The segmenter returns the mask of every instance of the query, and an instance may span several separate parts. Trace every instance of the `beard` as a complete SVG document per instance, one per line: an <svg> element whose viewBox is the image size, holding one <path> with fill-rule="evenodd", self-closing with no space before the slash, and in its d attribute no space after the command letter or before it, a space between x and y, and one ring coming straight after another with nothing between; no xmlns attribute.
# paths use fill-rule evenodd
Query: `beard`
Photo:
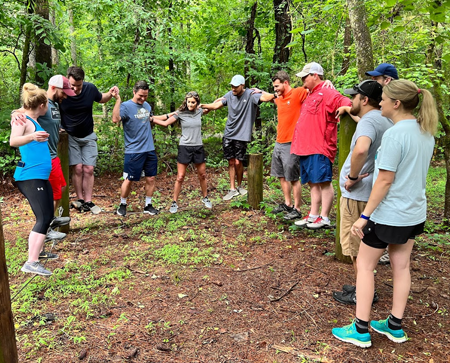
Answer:
<svg viewBox="0 0 450 363"><path fill-rule="evenodd" d="M357 105L352 104L352 106L350 110L350 114L354 116L358 116L359 113L361 109L359 104Z"/></svg>

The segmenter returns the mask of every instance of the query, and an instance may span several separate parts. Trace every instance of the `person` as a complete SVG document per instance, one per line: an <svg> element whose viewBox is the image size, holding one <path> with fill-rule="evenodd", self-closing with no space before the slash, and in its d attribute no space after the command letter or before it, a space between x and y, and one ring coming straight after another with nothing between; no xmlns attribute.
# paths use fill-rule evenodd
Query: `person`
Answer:
<svg viewBox="0 0 450 363"><path fill-rule="evenodd" d="M371 306L374 294L374 270L381 255L388 245L393 277L393 299L391 311L387 319L378 321L371 321L370 325L373 330L388 337L392 341L399 343L406 341L407 337L402 327L402 320L411 286L410 259L415 237L423 232L427 209L425 189L427 173L434 149L434 135L437 129L438 116L435 102L430 92L424 89L419 89L413 82L405 80L394 80L383 88L381 107L382 116L389 118L393 121L394 125L384 133L381 144L376 156L373 188L367 204L358 220L352 225L352 233L362 239L357 260L358 270L356 292L356 317L352 324L341 328L334 328L331 333L338 339L364 348L371 347L371 338L368 329Z"/></svg>
<svg viewBox="0 0 450 363"><path fill-rule="evenodd" d="M223 146L224 158L228 160L228 168L230 180L230 190L223 198L223 200L229 200L239 195L247 195L247 190L242 187L243 173L244 169L242 163L245 157L247 145L251 140L253 124L256 118L258 106L262 102L272 101L276 95L257 90L245 89L245 78L241 75L235 75L232 79L230 83L232 89L220 99L210 104L201 104L201 108L209 110L216 110L226 106L228 107L228 115L223 138Z"/></svg>
<svg viewBox="0 0 450 363"><path fill-rule="evenodd" d="M199 108L200 102L200 98L197 92L192 91L187 93L183 102L176 112L169 117L169 115L157 116L152 116L152 121L156 124L163 126L168 126L179 120L181 127L181 137L179 142L177 162L177 177L174 188L173 201L169 210L172 213L176 213L179 207L177 203L188 165L192 162L196 167L203 197L202 202L206 208L212 209L212 204L208 196L206 174L206 161L201 132L201 117L208 112L206 109Z"/></svg>
<svg viewBox="0 0 450 363"><path fill-rule="evenodd" d="M59 108L60 103L69 96L75 96L74 92L71 88L68 79L61 75L55 75L49 79L47 94L48 102L48 106L46 114L38 117L37 121L49 135L48 144L52 162L52 169L49 177L49 181L52 187L53 195L54 213L57 210L64 190L66 186L66 182L62 171L60 159L57 154L58 145L61 126L61 120ZM51 225L45 240L63 239L66 234L52 230L54 228L68 224L70 221L70 217L56 217L52 219ZM26 124L25 110L23 107L14 111L11 115L13 122Z"/></svg>
<svg viewBox="0 0 450 363"><path fill-rule="evenodd" d="M322 88L324 71L320 64L313 62L305 65L301 72L296 75L301 78L304 85L310 92L303 103L298 121L295 128L290 152L300 156L301 184L308 183L310 187L311 201L310 213L301 220L295 221L296 225L313 229L326 228L330 227L329 213L333 204L334 190L331 183L332 177L332 166L337 152L337 120L335 114L338 107L351 105L350 99L342 95L334 89ZM319 215L320 206L321 210Z"/></svg>
<svg viewBox="0 0 450 363"><path fill-rule="evenodd" d="M352 259L356 279L357 273L357 257L360 243L360 239L352 234L350 230L352 225L357 220L367 204L372 187L373 175L376 152L380 146L382 137L385 131L393 125L392 121L385 117L381 116L380 103L383 88L376 80L366 80L350 89L346 89L344 93L352 96L351 114L360 117L350 145L350 151L341 169L339 181L341 193L340 206L340 240L343 255L348 256ZM356 287L352 285L344 285L343 291L333 292L333 298L339 302L346 304L356 304ZM378 300L378 296L374 294L374 302Z"/></svg>
<svg viewBox="0 0 450 363"><path fill-rule="evenodd" d="M146 81L137 81L133 88L133 98L125 102L121 103L121 98L118 90L113 90L112 95L116 100L113 111L112 121L117 124L121 121L123 125L125 144L125 154L123 178L124 179L121 187L121 196L120 205L117 211L117 215L126 216L127 208L127 198L131 191L132 183L140 180L141 175L144 171L145 179L145 189L146 197L145 199L144 214L157 215L160 211L152 206L152 197L155 190L156 183L155 178L157 174L157 159L150 122L151 117L151 107L146 101L149 91L149 86Z"/></svg>
<svg viewBox="0 0 450 363"><path fill-rule="evenodd" d="M68 68L67 73L67 77L72 88L76 95L63 100L60 105L63 127L69 135L69 163L73 168L72 182L77 196L77 200L71 204L81 211L90 211L94 214L99 214L102 210L92 202L92 197L94 182L94 169L98 155L97 144L97 137L94 131L93 110L93 102L106 103L112 98L112 92L118 90L116 86L112 87L107 93L100 93L95 85L88 82L84 82L85 74L82 68L74 66Z"/></svg>
<svg viewBox="0 0 450 363"><path fill-rule="evenodd" d="M380 85L384 86L388 84L393 80L397 80L399 79L398 72L395 66L389 63L382 63L376 67L373 71L368 71L364 73L372 78L370 79L377 81Z"/></svg>
<svg viewBox="0 0 450 363"><path fill-rule="evenodd" d="M25 124L12 123L10 139L10 146L19 148L21 157L14 174L14 178L20 191L28 200L36 218L36 222L29 236L29 242L28 259L20 271L47 276L53 274L38 261L41 259L57 259L58 255L43 251L46 235L53 217L53 201L52 188L48 179L51 171L52 165L48 142L49 135L37 122L38 117L46 115L48 107L47 95L45 91L30 83L24 83L22 91L22 98L24 113L27 119Z"/></svg>

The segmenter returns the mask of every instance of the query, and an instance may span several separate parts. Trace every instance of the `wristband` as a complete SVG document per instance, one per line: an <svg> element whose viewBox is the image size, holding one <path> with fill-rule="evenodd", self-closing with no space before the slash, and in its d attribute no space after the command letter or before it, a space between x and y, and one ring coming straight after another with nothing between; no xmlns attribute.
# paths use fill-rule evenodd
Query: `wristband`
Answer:
<svg viewBox="0 0 450 363"><path fill-rule="evenodd" d="M170 119L169 118L169 115L167 113L166 115L166 120Z"/></svg>
<svg viewBox="0 0 450 363"><path fill-rule="evenodd" d="M360 217L361 218L365 220L370 220L370 216L367 216L363 214L361 214Z"/></svg>
<svg viewBox="0 0 450 363"><path fill-rule="evenodd" d="M350 174L347 175L347 176L349 180L354 181L358 180L358 177L354 178L350 176Z"/></svg>

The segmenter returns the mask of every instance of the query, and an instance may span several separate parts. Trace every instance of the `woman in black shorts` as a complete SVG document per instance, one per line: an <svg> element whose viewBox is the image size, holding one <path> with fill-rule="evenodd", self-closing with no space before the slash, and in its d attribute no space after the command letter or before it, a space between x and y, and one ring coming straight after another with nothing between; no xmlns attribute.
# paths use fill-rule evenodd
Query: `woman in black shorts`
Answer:
<svg viewBox="0 0 450 363"><path fill-rule="evenodd" d="M170 209L170 213L176 213L178 209L178 199L185 176L187 167L191 162L195 164L201 188L203 198L202 201L206 208L212 208L212 204L207 195L206 166L206 161L201 132L201 117L209 111L198 108L200 102L200 98L197 92L192 91L187 93L183 102L176 112L169 115L153 116L153 123L163 126L167 126L179 120L181 127L181 136L179 144L177 162L177 178L175 183L173 199Z"/></svg>
<svg viewBox="0 0 450 363"><path fill-rule="evenodd" d="M415 236L422 233L426 217L426 198L425 194L426 178L434 147L434 137L437 127L438 117L434 100L429 91L418 88L413 82L405 80L394 80L383 88L381 107L382 115L391 119L394 124L383 136L381 145L377 152L375 163L374 184L369 200L361 216L352 227L352 233L362 239L357 259L356 310L356 318L351 325L333 329L333 335L340 340L365 348L372 346L368 327L374 292L374 270L385 248L388 247L393 275L393 304L389 317L384 320L370 322L370 328L397 343L405 342L407 338L401 324L411 285L410 266L410 258Z"/></svg>

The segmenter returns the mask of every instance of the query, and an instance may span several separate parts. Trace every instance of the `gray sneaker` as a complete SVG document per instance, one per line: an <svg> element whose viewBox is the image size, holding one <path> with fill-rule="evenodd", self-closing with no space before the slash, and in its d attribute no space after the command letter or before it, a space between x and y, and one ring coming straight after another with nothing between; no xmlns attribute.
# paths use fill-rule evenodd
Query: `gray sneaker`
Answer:
<svg viewBox="0 0 450 363"><path fill-rule="evenodd" d="M247 190L241 187L237 187L237 192L238 190L239 194L243 196L247 194L248 193Z"/></svg>
<svg viewBox="0 0 450 363"><path fill-rule="evenodd" d="M22 272L29 273L38 274L44 276L50 276L53 274L49 270L45 269L43 265L39 262L37 261L35 262L26 262L21 269Z"/></svg>
<svg viewBox="0 0 450 363"><path fill-rule="evenodd" d="M212 207L212 203L207 196L206 197L202 199L202 201L204 204L206 208L211 209Z"/></svg>
<svg viewBox="0 0 450 363"><path fill-rule="evenodd" d="M176 201L173 201L170 207L169 212L173 214L176 213L177 213L178 209L178 205L177 205Z"/></svg>
<svg viewBox="0 0 450 363"><path fill-rule="evenodd" d="M232 198L240 195L240 192L237 190L230 190L223 198L223 200L227 201L232 199Z"/></svg>
<svg viewBox="0 0 450 363"><path fill-rule="evenodd" d="M292 220L299 219L303 216L302 215L297 209L293 208L292 209L292 210L283 217L286 220Z"/></svg>
<svg viewBox="0 0 450 363"><path fill-rule="evenodd" d="M70 217L64 217L60 216L62 217L55 217L52 221L50 225L51 228L55 228L69 224L71 219Z"/></svg>
<svg viewBox="0 0 450 363"><path fill-rule="evenodd" d="M39 259L43 259L52 260L58 259L60 257L56 254L50 253L51 252L42 251L39 255Z"/></svg>
<svg viewBox="0 0 450 363"><path fill-rule="evenodd" d="M50 228L46 236L45 241L54 240L61 240L65 238L66 236L66 234L61 232L55 231L54 230Z"/></svg>

